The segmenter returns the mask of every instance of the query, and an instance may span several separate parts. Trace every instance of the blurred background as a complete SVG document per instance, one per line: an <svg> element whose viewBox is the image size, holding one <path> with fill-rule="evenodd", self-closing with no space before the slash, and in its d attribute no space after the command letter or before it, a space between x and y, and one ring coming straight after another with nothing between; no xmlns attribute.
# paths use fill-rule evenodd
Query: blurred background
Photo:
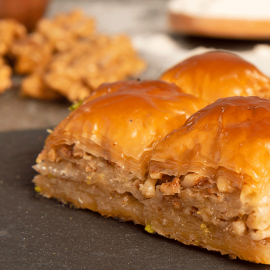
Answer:
<svg viewBox="0 0 270 270"><path fill-rule="evenodd" d="M94 18L96 31L109 35L124 34L129 37L134 48L146 63L146 69L135 77L142 79L157 79L163 71L191 55L214 49L230 50L238 54L255 65L267 75L270 75L269 63L270 59L270 36L264 35L255 38L243 37L218 36L194 32L172 26L170 15L174 12L181 13L181 2L180 9L169 8L169 1L163 0L55 0L48 1L23 0L0 0L0 17L14 17L24 23L31 30L35 29L35 22L42 16L49 19L60 13L65 13L80 8L86 15ZM12 86L0 96L0 131L6 131L28 129L51 128L55 126L69 114L68 106L72 103L66 99L54 100L44 100L22 97L19 91L24 76L12 75ZM39 6L29 10L29 6L39 2ZM196 8L200 10L201 5L205 2L199 0ZM261 19L267 23L266 15ZM247 16L240 19L249 20ZM236 10L232 5L230 10ZM191 15L198 16L198 12ZM257 14L256 20L261 17ZM222 15L217 14L217 18Z"/></svg>

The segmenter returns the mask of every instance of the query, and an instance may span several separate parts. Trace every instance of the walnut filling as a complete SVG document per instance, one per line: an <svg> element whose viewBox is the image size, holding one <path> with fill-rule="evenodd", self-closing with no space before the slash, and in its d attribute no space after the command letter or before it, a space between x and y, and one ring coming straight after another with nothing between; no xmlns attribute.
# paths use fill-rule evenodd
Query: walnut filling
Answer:
<svg viewBox="0 0 270 270"><path fill-rule="evenodd" d="M156 195L156 190L155 192L156 184L157 180L155 179L149 178L143 183L145 184L140 184L140 190L145 197L148 198L155 197Z"/></svg>
<svg viewBox="0 0 270 270"><path fill-rule="evenodd" d="M225 230L239 236L245 234L249 236L253 240L258 241L270 237L270 227L266 226L266 229L261 229L257 226L258 220L255 219L259 217L259 215L256 208L249 206L249 203L241 201L241 193L242 191L240 183L242 181L235 181L235 175L233 180L229 180L221 173L217 173L216 176L207 177L196 173L190 173L177 177L169 177L160 173L151 173L151 177L155 179L155 180L150 188L154 189L153 185L155 185L155 196L159 192L163 194L163 199L170 203L174 207L181 210L187 215L192 215L197 217L202 220L203 223L215 225L221 227ZM149 193L145 190L145 186L141 185L145 196ZM153 197L153 190L151 194L149 198Z"/></svg>
<svg viewBox="0 0 270 270"><path fill-rule="evenodd" d="M143 199L144 197L139 190L140 185L143 181L136 177L130 172L126 171L119 166L104 159L105 158L96 157L80 149L75 145L58 148L58 150L51 149L47 155L48 159L43 161L39 160L39 163L34 166L34 169L43 175L53 179L53 178L77 182L83 182L90 186L97 183L101 183L107 186L109 190L117 192L121 194L128 192L132 194L137 199Z"/></svg>
<svg viewBox="0 0 270 270"><path fill-rule="evenodd" d="M255 208L250 207L248 203L241 200L242 187L235 174L230 182L223 173L218 172L214 175L208 177L197 173L190 173L177 177L170 176L159 173L152 173L149 178L145 181L136 177L130 172L126 171L121 167L102 158L94 156L86 152L75 145L67 146L66 144L58 149L54 149L48 152L46 161L39 160L39 163L33 167L41 174L51 178L52 183L58 179L84 183L90 186L100 183L106 186L110 192L116 192L120 194L129 193L142 203L160 196L160 201L165 202L180 210L184 214L193 216L201 220L202 224L209 224L217 226L238 236L247 235L253 240L258 241L270 237L270 228L266 225L264 229L257 227L257 213Z"/></svg>

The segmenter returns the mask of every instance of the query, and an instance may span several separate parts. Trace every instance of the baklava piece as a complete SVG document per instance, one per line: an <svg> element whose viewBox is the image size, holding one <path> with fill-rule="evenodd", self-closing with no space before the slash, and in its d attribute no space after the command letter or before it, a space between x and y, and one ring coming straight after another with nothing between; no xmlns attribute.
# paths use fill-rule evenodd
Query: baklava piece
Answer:
<svg viewBox="0 0 270 270"><path fill-rule="evenodd" d="M85 101L57 126L47 139L43 150L37 158L37 163L34 167L39 174L33 180L36 186L36 191L48 198L53 197L65 203L69 203L77 207L84 208L99 212L103 215L117 217L124 220L131 220L136 223L145 224L143 201L146 195L155 191L150 189L151 183L145 183L148 173L148 164L151 152L154 147L165 135L185 122L186 118L205 105L202 100L182 92L177 86L159 81L147 81L143 82L131 81L102 85L91 98ZM150 186L141 192L142 184Z"/></svg>
<svg viewBox="0 0 270 270"><path fill-rule="evenodd" d="M218 99L233 96L259 96L265 98L270 98L270 79L256 68L255 66L233 53L221 51L213 51L198 55L192 56L166 71L161 76L161 80L176 84L187 93L194 95L203 99L210 104Z"/></svg>
<svg viewBox="0 0 270 270"><path fill-rule="evenodd" d="M201 110L189 118L183 127L171 133L155 147L150 159L149 171L150 181L155 182L155 196L144 201L144 214L146 221L156 232L167 237L173 238L183 243L199 246L246 260L258 263L270 264L270 169L270 101L257 97L231 97L221 99Z"/></svg>

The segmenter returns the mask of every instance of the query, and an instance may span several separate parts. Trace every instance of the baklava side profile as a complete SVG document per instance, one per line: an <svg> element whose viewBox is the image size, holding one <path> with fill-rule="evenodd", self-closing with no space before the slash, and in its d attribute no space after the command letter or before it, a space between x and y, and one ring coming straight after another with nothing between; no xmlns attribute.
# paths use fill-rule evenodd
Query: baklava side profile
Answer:
<svg viewBox="0 0 270 270"><path fill-rule="evenodd" d="M152 185L151 181L146 182L148 173L148 164L151 152L155 145L170 132L184 123L189 116L205 106L205 102L193 96L184 93L175 85L160 81L127 81L103 85L96 90L94 94L60 123L48 137L43 150L37 158L37 164L33 167L40 173L33 180L36 185L36 190L46 197L53 197L65 203L69 203L77 207L90 209L107 216L117 217L124 220L131 220L136 223L145 224L143 200L150 196L153 191L148 188Z"/></svg>
<svg viewBox="0 0 270 270"><path fill-rule="evenodd" d="M257 97L232 97L219 100L196 113L188 119L184 126L165 137L155 148L150 158L149 173L152 182L156 182L155 189L155 195L144 201L144 211L146 222L156 231L160 234L177 240L186 244L196 245L246 260L258 263L270 264L270 169L270 101Z"/></svg>

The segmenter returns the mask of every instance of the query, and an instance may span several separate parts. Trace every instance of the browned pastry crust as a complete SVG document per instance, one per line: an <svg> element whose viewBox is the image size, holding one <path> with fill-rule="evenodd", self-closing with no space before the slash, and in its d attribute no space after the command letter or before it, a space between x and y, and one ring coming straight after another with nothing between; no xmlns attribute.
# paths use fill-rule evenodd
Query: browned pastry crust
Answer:
<svg viewBox="0 0 270 270"><path fill-rule="evenodd" d="M76 206L97 211L104 215L117 217L127 220L132 220L137 223L145 224L143 199L145 199L144 191L139 190L147 178L149 157L154 146L167 134L180 124L185 122L186 118L205 105L202 100L184 93L175 85L159 81L147 81L143 82L131 81L123 81L118 83L102 85L94 94L57 126L47 139L43 150L37 158L37 163L34 167L40 174L33 179L37 189L43 196L56 198L66 203L71 203Z"/></svg>
<svg viewBox="0 0 270 270"><path fill-rule="evenodd" d="M169 19L169 23L171 31L173 32L191 35L213 37L223 38L240 39L255 39L262 40L270 38L270 20L259 20L237 19L216 18L212 18L196 16L191 15L178 12L169 11L168 15Z"/></svg>
<svg viewBox="0 0 270 270"><path fill-rule="evenodd" d="M181 62L163 73L160 78L165 81L178 85L183 91L201 98L208 102L209 104L215 101L219 98L234 96L259 96L265 98L270 98L270 79L256 68L255 66L239 57L235 54L229 52L219 51L213 51L202 54L193 56Z"/></svg>
<svg viewBox="0 0 270 270"><path fill-rule="evenodd" d="M270 101L256 97L234 97L221 99L192 115L182 127L173 131L163 139L161 138L177 125L181 126L183 118L178 118L182 113L175 111L176 107L184 109L183 114L200 101L182 93L178 88L158 82L121 82L104 85L59 125L47 139L43 150L37 160L38 164L34 167L40 174L35 177L36 190L46 197L53 197L65 203L71 203L76 206L93 210L107 216L114 216L146 225L150 230L185 243L199 246L253 262L270 264L270 242L269 177L270 105Z"/></svg>
<svg viewBox="0 0 270 270"><path fill-rule="evenodd" d="M77 142L84 145L84 149L93 147L90 154L106 159L126 168L126 170L130 170L139 178L144 179L147 169L147 161L151 151L157 141L162 138L181 123L185 122L186 118L204 106L205 102L195 97L181 91L177 86L160 81L124 81L111 84L106 84L105 87L115 89L110 93L104 94L104 85L96 90L95 98L90 97L77 109L59 124L48 138L46 142L45 149L39 159L49 158L49 152L57 151L58 145L72 145Z"/></svg>
<svg viewBox="0 0 270 270"><path fill-rule="evenodd" d="M156 196L148 201L149 215L146 219L158 233L169 236L187 244L199 245L211 250L217 250L224 254L230 254L239 258L259 263L270 264L270 225L269 194L270 186L269 181L270 173L269 169L270 154L269 150L270 134L270 101L256 97L232 97L219 100L196 113L188 119L184 126L170 134L156 146L150 160L149 170L152 181L156 181Z"/></svg>

